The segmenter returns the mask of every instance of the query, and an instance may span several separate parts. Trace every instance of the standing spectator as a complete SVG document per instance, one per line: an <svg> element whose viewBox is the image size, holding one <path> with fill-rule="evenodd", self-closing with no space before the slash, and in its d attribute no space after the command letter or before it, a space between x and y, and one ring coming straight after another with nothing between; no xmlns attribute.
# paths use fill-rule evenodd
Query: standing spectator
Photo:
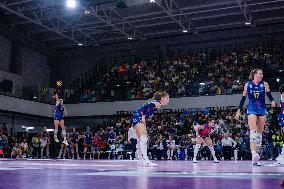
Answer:
<svg viewBox="0 0 284 189"><path fill-rule="evenodd" d="M134 127L130 127L128 131L128 142L130 142L131 146L131 155L133 161L135 158L136 149L137 141L136 131L135 131Z"/></svg>
<svg viewBox="0 0 284 189"><path fill-rule="evenodd" d="M276 149L276 157L278 157L281 152L282 147L283 143L283 137L281 136L279 131L278 131L272 136L274 148Z"/></svg>
<svg viewBox="0 0 284 189"><path fill-rule="evenodd" d="M168 148L168 152L167 153L169 161L170 160L172 160L176 151L176 147L175 140L172 139L172 136L169 136L169 140L167 140Z"/></svg>
<svg viewBox="0 0 284 189"><path fill-rule="evenodd" d="M38 134L35 138L34 136L33 144L34 148L33 152L34 150L34 157L39 158L40 158L41 152L41 143L39 135Z"/></svg>
<svg viewBox="0 0 284 189"><path fill-rule="evenodd" d="M273 133L271 129L267 127L264 132L266 136L265 138L266 138L265 144L266 142L266 153L267 157L269 160L273 160L274 158L274 153L273 155L274 149L273 141L272 137Z"/></svg>
<svg viewBox="0 0 284 189"><path fill-rule="evenodd" d="M159 153L159 159L164 160L168 159L167 158L167 143L165 139L161 134L160 137L158 144L159 146L158 145Z"/></svg>
<svg viewBox="0 0 284 189"><path fill-rule="evenodd" d="M4 159L4 143L5 145L4 140L2 137L2 134L0 134L0 157L1 155Z"/></svg>
<svg viewBox="0 0 284 189"><path fill-rule="evenodd" d="M108 141L109 145L111 145L115 143L116 134L115 133L113 130L113 127L111 127L111 130L108 135Z"/></svg>

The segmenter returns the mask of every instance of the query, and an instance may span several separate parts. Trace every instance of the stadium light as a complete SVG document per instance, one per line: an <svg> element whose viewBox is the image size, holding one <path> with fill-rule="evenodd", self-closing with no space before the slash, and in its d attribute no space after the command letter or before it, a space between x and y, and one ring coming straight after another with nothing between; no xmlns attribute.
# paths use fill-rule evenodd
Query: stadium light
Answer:
<svg viewBox="0 0 284 189"><path fill-rule="evenodd" d="M66 6L69 8L76 8L77 4L76 0L66 0Z"/></svg>
<svg viewBox="0 0 284 189"><path fill-rule="evenodd" d="M185 33L187 33L189 31L185 29L184 28L182 32Z"/></svg>
<svg viewBox="0 0 284 189"><path fill-rule="evenodd" d="M30 130L33 130L35 128L33 127L22 126L22 128L26 130L26 132Z"/></svg>
<svg viewBox="0 0 284 189"><path fill-rule="evenodd" d="M78 46L83 46L83 44L82 43L78 43Z"/></svg>
<svg viewBox="0 0 284 189"><path fill-rule="evenodd" d="M250 24L251 26L251 22L247 21L246 23L245 21L245 25L249 26Z"/></svg>
<svg viewBox="0 0 284 189"><path fill-rule="evenodd" d="M276 81L279 82L280 82L280 79L278 77Z"/></svg>
<svg viewBox="0 0 284 189"><path fill-rule="evenodd" d="M53 132L55 130L53 129L46 129L47 132Z"/></svg>
<svg viewBox="0 0 284 189"><path fill-rule="evenodd" d="M157 1L155 0L150 0L150 3L155 3Z"/></svg>

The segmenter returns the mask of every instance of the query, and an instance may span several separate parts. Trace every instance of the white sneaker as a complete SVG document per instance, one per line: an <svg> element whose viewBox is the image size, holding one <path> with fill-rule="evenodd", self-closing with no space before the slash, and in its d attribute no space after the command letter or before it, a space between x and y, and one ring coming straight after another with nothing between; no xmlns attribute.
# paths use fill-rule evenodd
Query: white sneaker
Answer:
<svg viewBox="0 0 284 189"><path fill-rule="evenodd" d="M282 154L281 154L276 158L277 164L282 164L283 166L284 162L284 155Z"/></svg>
<svg viewBox="0 0 284 189"><path fill-rule="evenodd" d="M195 159L193 159L193 163L197 163L199 162Z"/></svg>
<svg viewBox="0 0 284 189"><path fill-rule="evenodd" d="M257 162L253 163L253 166L261 166L261 163Z"/></svg>
<svg viewBox="0 0 284 189"><path fill-rule="evenodd" d="M139 166L143 166L143 162L140 160L139 159L137 165Z"/></svg>
<svg viewBox="0 0 284 189"><path fill-rule="evenodd" d="M143 165L149 167L156 167L159 165L155 163L154 163L149 160L145 160L144 162L143 160Z"/></svg>
<svg viewBox="0 0 284 189"><path fill-rule="evenodd" d="M214 159L214 163L219 163L218 159Z"/></svg>
<svg viewBox="0 0 284 189"><path fill-rule="evenodd" d="M259 154L256 154L252 156L252 165L255 165L259 166L261 165L257 165L261 163L257 162L261 159L260 158Z"/></svg>

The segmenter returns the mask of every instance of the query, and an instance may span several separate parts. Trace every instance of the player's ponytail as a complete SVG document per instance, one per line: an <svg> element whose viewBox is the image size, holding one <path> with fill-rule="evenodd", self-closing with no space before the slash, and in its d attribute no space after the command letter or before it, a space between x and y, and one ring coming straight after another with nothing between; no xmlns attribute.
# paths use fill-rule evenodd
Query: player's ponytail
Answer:
<svg viewBox="0 0 284 189"><path fill-rule="evenodd" d="M155 92L153 97L146 102L147 103L148 103L153 100L161 100L161 98L168 96L168 93L163 91L159 91Z"/></svg>

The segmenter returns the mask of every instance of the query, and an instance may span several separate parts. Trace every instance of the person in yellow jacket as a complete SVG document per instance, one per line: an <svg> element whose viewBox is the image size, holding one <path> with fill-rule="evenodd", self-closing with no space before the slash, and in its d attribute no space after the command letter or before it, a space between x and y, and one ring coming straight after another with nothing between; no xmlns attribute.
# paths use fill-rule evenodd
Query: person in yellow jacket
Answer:
<svg viewBox="0 0 284 189"><path fill-rule="evenodd" d="M276 149L277 155L278 156L281 152L281 151L283 144L283 137L281 136L279 131L277 131L272 137L274 148Z"/></svg>

